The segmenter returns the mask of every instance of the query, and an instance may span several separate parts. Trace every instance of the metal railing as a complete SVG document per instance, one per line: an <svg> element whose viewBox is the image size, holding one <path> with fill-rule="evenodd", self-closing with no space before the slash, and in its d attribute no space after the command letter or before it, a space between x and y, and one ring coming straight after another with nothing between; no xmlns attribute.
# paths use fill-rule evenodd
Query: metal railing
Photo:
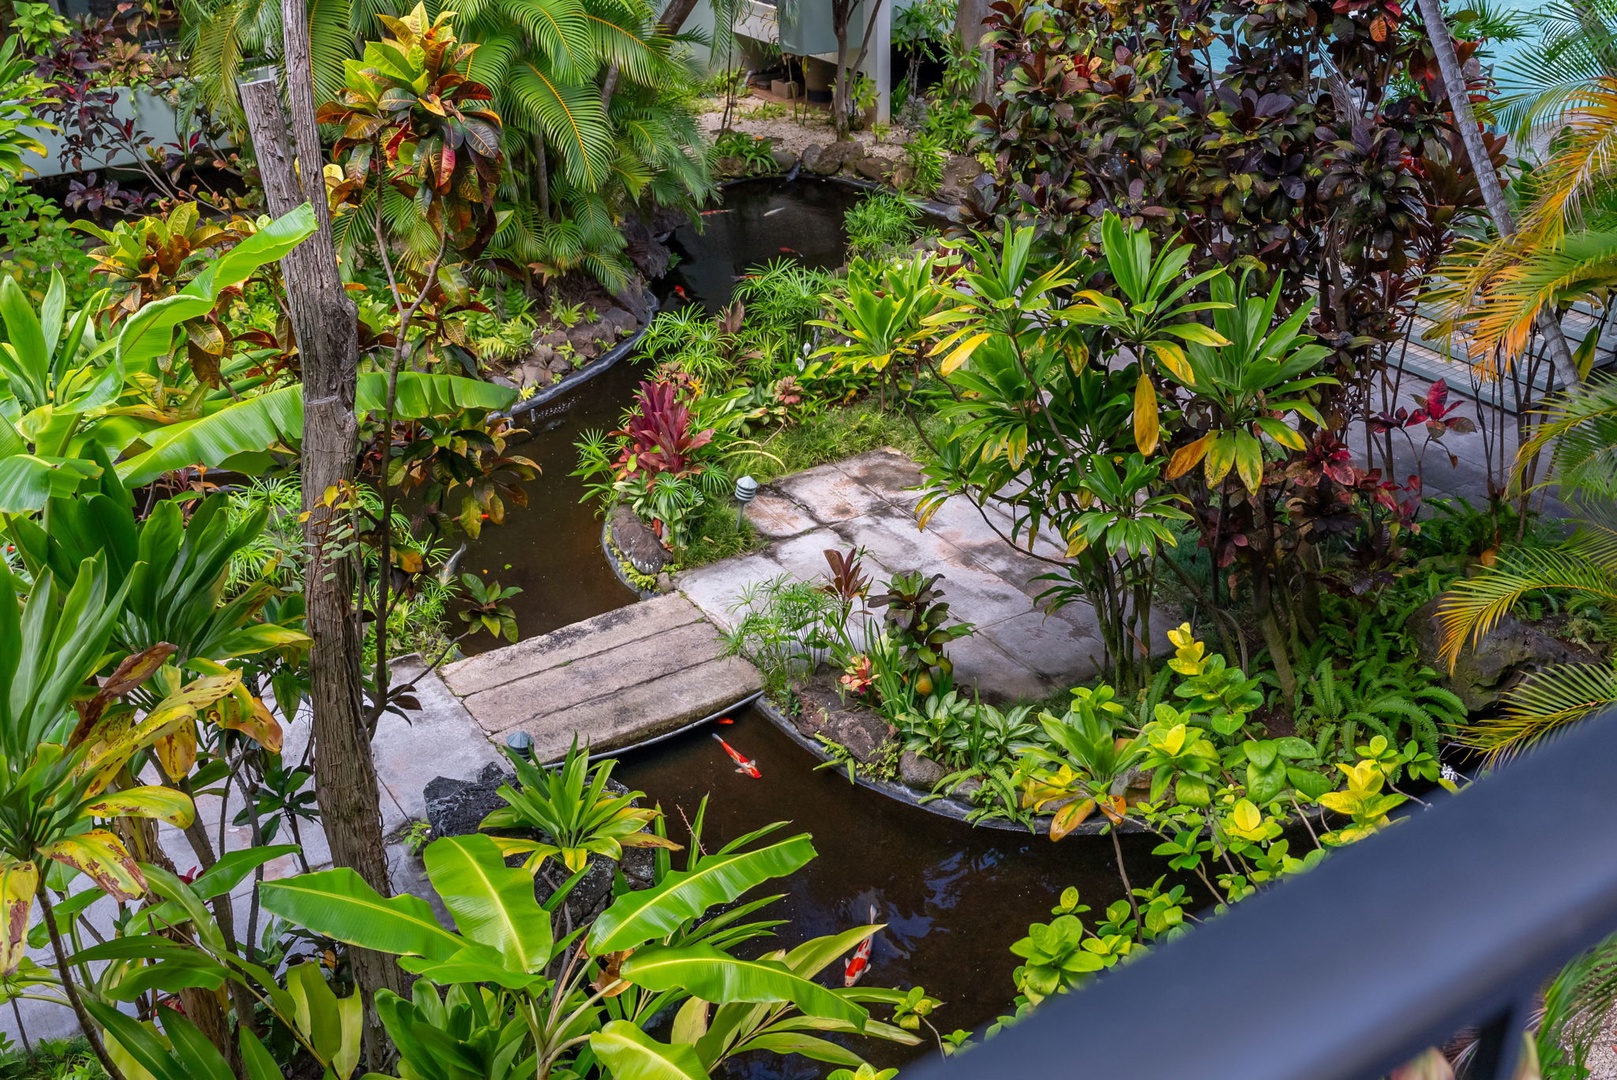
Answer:
<svg viewBox="0 0 1617 1080"><path fill-rule="evenodd" d="M1355 1080L1379 1077L1468 1027L1481 1029L1477 1051L1464 1075L1470 1080L1504 1080L1515 1073L1525 1025L1546 981L1570 960L1617 929L1617 715L1608 713L1364 842L1334 853L1321 866L1248 901L1068 996L1047 1001L1030 1018L956 1058L927 1061L905 1070L903 1080Z"/></svg>

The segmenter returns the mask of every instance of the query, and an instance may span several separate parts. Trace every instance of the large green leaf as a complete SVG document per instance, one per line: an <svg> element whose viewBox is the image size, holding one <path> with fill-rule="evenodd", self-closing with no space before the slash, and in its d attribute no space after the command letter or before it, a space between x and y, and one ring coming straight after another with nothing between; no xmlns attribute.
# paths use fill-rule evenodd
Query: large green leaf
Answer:
<svg viewBox="0 0 1617 1080"><path fill-rule="evenodd" d="M535 972L549 961L553 937L550 917L537 903L532 877L520 868L507 867L494 841L483 834L440 838L427 847L424 854L429 879L463 935L498 951L510 967L522 972Z"/></svg>
<svg viewBox="0 0 1617 1080"><path fill-rule="evenodd" d="M47 458L24 454L0 457L0 512L14 514L29 513L42 510L51 498L71 496L99 476L101 469L93 461L77 458Z"/></svg>
<svg viewBox="0 0 1617 1080"><path fill-rule="evenodd" d="M247 279L258 269L282 258L316 230L313 207L306 203L254 233L211 264L178 294L150 303L126 321L117 341L116 358L126 368L136 367L168 352L172 347L175 328L182 322L208 313L214 307L220 292Z"/></svg>
<svg viewBox="0 0 1617 1080"><path fill-rule="evenodd" d="M634 891L621 896L593 923L588 940L590 952L597 955L631 948L666 935L686 921L695 918L713 906L729 903L762 882L794 873L817 855L807 834L801 834L763 848L705 859L693 870L671 872L662 882L650 889Z"/></svg>
<svg viewBox="0 0 1617 1080"><path fill-rule="evenodd" d="M426 901L407 894L384 899L350 868L336 868L265 883L260 887L263 908L313 932L357 946L395 955L415 955L444 960L463 949L465 941L441 927Z"/></svg>
<svg viewBox="0 0 1617 1080"><path fill-rule="evenodd" d="M590 1047L610 1071L614 1080L707 1080L708 1076L693 1048L687 1045L671 1045L662 1043L646 1034L636 1024L615 1019L590 1036Z"/></svg>
<svg viewBox="0 0 1617 1080"><path fill-rule="evenodd" d="M824 987L793 973L785 964L774 961L737 959L705 944L676 947L651 946L637 951L621 963L621 974L626 981L656 991L682 989L701 999L717 1003L791 1003L809 1015L833 1017L861 1027L869 1013Z"/></svg>
<svg viewBox="0 0 1617 1080"><path fill-rule="evenodd" d="M283 446L295 446L301 437L303 425L302 386L289 386L237 401L224 401L217 410L197 420L162 430L153 436L151 449L118 465L119 476L129 488L152 482L166 473L198 464L220 467L236 456ZM401 371L397 387L396 414L400 419L453 415L467 409L498 409L507 407L515 399L515 391L491 383L459 377ZM374 372L359 375L356 396L356 412L362 415L383 409L386 401L386 374Z"/></svg>
<svg viewBox="0 0 1617 1080"><path fill-rule="evenodd" d="M856 1069L864 1063L864 1059L849 1049L825 1039L801 1033L771 1031L754 1037L739 1045L738 1052L765 1050L784 1055L795 1055Z"/></svg>

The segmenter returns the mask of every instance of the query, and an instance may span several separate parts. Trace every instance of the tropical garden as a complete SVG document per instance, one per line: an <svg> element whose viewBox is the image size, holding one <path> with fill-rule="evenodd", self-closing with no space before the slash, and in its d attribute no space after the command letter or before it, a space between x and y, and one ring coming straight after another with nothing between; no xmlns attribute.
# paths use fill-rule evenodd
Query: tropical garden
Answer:
<svg viewBox="0 0 1617 1080"><path fill-rule="evenodd" d="M780 1058L827 1080L883 1080L921 1052L965 1053L1042 1005L1436 802L1617 701L1617 388L1607 327L1617 264L1617 4L1555 0L1525 13L1480 3L1376 0L1010 0L982 10L924 0L892 12L890 43L856 5L831 0L836 63L825 104L794 92L808 62L743 38L739 4L626 0L474 0L456 7L347 0L148 0L71 16L58 3L12 0L0 10L0 781L0 995L12 1016L0 1070L35 1077L691 1078L738 1075ZM645 593L677 588L679 571L765 548L731 493L884 446L918 466L916 527L963 506L1039 566L1038 609L1089 613L1101 640L1097 677L1038 700L986 697L953 666L975 629L950 611L950 580L925 566L880 573L860 547L825 552L825 574L758 581L740 604L727 648L756 667L783 731L817 701L875 720L882 738L863 751L824 738L798 765L908 800L906 830L971 829L1105 870L1104 887L1050 882L1049 918L1007 928L995 1015L967 1016L871 959L886 916L809 925L787 899L818 856L850 838L812 833L812 808L781 806L762 827L735 827L718 789L679 806L624 782L580 740L560 763L506 753L493 806L463 833L384 835L379 763L390 726L417 713L436 667L526 633L534 595L460 563L513 532L536 563L562 549L562 509L531 498L542 464L591 510L586 547ZM805 185L837 186L825 259L784 246L698 295L684 242L725 230L752 190L796 200ZM1587 1077L1617 999L1609 944L1556 979L1528 1039L1536 1076ZM594 397L614 421L563 438L543 418ZM881 123L865 61L885 47L897 78ZM70 1016L73 1042L41 1041L26 1016ZM752 89L780 76L789 106ZM1447 1076L1455 1045L1422 1066Z"/></svg>

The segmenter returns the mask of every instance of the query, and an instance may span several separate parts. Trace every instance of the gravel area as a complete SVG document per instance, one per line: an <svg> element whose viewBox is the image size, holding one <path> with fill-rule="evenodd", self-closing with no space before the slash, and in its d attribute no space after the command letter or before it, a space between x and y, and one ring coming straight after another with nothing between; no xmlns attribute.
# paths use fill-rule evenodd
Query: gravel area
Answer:
<svg viewBox="0 0 1617 1080"><path fill-rule="evenodd" d="M812 144L824 145L835 141L835 135L825 110L811 107L802 109L803 121L794 120L791 115L766 119L750 115L763 110L765 103L754 99L738 103L732 117L732 129L757 137L775 140L777 147L800 155L805 146ZM900 157L903 130L894 128L878 143L869 131L853 132L853 140L866 148L868 154L893 162ZM701 113L698 118L700 128L712 138L719 134L723 107L715 107Z"/></svg>

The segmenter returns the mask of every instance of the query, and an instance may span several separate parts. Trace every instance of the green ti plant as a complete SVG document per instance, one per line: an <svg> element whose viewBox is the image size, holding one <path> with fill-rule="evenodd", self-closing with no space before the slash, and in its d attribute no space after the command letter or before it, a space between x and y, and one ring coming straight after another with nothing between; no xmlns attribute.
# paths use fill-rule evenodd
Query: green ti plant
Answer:
<svg viewBox="0 0 1617 1080"><path fill-rule="evenodd" d="M941 589L937 585L943 574L924 576L919 570L894 575L887 584L885 591L870 600L870 607L883 609L883 620L888 637L895 649L901 675L920 698L947 693L952 684L953 664L946 655L946 645L973 632L972 624L953 621Z"/></svg>
<svg viewBox="0 0 1617 1080"><path fill-rule="evenodd" d="M554 769L539 769L518 751L507 751L516 774L517 785L503 784L496 793L508 804L489 813L479 826L486 830L522 831L541 834L545 839L496 835L493 840L503 855L524 857L524 868L535 875L547 859L557 859L570 873L585 869L592 854L619 861L624 847L658 847L677 850L679 846L645 828L659 816L657 810L635 806L644 793L633 791L619 792L608 788L614 761L605 760L590 768L588 746L580 746L575 739L563 761Z"/></svg>

